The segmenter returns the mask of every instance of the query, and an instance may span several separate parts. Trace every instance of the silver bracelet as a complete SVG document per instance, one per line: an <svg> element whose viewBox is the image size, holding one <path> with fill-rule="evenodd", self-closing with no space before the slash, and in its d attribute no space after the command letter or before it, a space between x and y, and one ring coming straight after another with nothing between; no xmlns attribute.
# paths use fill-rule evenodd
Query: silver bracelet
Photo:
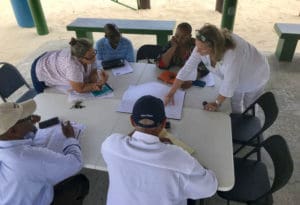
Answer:
<svg viewBox="0 0 300 205"><path fill-rule="evenodd" d="M215 102L219 108L221 105L221 104L216 98Z"/></svg>

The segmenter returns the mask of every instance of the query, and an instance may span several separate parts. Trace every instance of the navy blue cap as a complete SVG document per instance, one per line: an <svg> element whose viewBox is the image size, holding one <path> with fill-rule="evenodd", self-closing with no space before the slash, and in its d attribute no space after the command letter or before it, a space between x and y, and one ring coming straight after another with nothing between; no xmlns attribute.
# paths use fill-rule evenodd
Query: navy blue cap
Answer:
<svg viewBox="0 0 300 205"><path fill-rule="evenodd" d="M149 95L145 95L147 96L143 96L136 101L133 108L132 114L132 118L135 123L140 127L147 128L153 128L159 126L166 117L165 113L164 104L162 100L153 96ZM154 122L151 124L142 124L140 121L144 119L148 119Z"/></svg>

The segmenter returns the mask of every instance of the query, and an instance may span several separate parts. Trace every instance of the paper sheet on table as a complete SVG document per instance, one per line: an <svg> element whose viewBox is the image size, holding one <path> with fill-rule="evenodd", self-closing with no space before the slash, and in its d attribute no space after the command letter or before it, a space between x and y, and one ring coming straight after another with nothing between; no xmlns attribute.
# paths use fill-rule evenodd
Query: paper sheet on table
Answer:
<svg viewBox="0 0 300 205"><path fill-rule="evenodd" d="M164 129L160 132L159 137L164 137L170 139L172 143L182 148L190 154L192 154L196 151L194 149L187 145L182 141L176 138L170 133L165 129Z"/></svg>
<svg viewBox="0 0 300 205"><path fill-rule="evenodd" d="M71 87L67 86L56 86L54 87L49 89L47 92L54 93L60 93L67 94L68 96L68 100L69 102L73 102L87 100L92 100L98 98L109 98L114 97L113 91L111 92L104 92L106 93L97 92L97 91L93 94L92 92L84 93L80 93L71 90Z"/></svg>
<svg viewBox="0 0 300 205"><path fill-rule="evenodd" d="M206 87L210 87L215 85L215 82L213 74L212 74L210 71L207 75L199 79L205 82L206 84L205 85Z"/></svg>
<svg viewBox="0 0 300 205"><path fill-rule="evenodd" d="M133 69L130 64L126 61L125 60L125 65L122 67L112 69L112 72L114 76L118 76L133 72Z"/></svg>
<svg viewBox="0 0 300 205"><path fill-rule="evenodd" d="M103 89L99 91L90 92L86 93L79 93L75 91L69 91L68 100L71 102L86 100L92 100L98 98L109 98L114 96L113 91L108 84L106 85L107 84L103 85Z"/></svg>
<svg viewBox="0 0 300 205"><path fill-rule="evenodd" d="M60 91L60 92L65 94L69 94L70 90L72 90L72 88L73 87L64 85L61 85L57 86L46 88L47 91L47 89L51 90L49 89L56 90Z"/></svg>
<svg viewBox="0 0 300 205"><path fill-rule="evenodd" d="M73 91L69 93L68 100L70 102L80 101L87 100L92 100L98 98L109 98L114 96L113 92L105 95L99 96L95 96L91 93L78 93L74 91Z"/></svg>
<svg viewBox="0 0 300 205"><path fill-rule="evenodd" d="M142 84L135 86L131 85L124 93L120 104L117 111L122 112L132 113L133 106L136 101L136 100L145 95L151 95L161 99L164 100L164 96L169 92L170 88L169 86L156 82L150 82L148 83ZM181 119L182 112L185 93L184 91L178 90L177 91L174 96L175 105L170 104L166 106L165 107L166 116L169 118L176 119Z"/></svg>
<svg viewBox="0 0 300 205"><path fill-rule="evenodd" d="M61 124L59 124L43 129L38 129L33 141L34 145L38 146L47 147L47 148L56 152L62 153L63 149L64 142L66 139L62 131ZM86 127L85 125L74 122L71 122L72 127L73 126L76 140L77 139L79 139Z"/></svg>

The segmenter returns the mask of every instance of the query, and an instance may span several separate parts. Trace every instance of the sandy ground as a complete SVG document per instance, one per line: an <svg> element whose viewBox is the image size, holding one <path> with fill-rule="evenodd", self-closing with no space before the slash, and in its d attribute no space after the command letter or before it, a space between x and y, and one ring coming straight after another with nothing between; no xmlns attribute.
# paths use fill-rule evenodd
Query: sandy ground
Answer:
<svg viewBox="0 0 300 205"><path fill-rule="evenodd" d="M69 39L76 34L66 30L66 25L76 18L82 17L116 18L139 19L153 19L176 20L177 23L184 21L190 22L194 29L200 28L204 23L209 22L220 26L221 14L214 11L215 5L215 0L161 0L151 1L151 9L135 11L115 3L109 0L63 0L41 1L49 29L49 34L42 36L37 35L35 28L22 28L18 26L9 0L0 0L0 48L0 60L15 64L31 53L44 43L51 40ZM274 23L279 22L296 23L300 23L300 0L243 0L238 2L237 12L235 22L234 31L255 45L259 50L273 52L275 51L278 38L273 28ZM147 43L155 43L154 36L129 35L123 34L132 40L136 49L141 45ZM135 6L135 0L121 0L122 2ZM94 39L102 37L104 33L94 33ZM300 46L297 46L297 52L300 52Z"/></svg>

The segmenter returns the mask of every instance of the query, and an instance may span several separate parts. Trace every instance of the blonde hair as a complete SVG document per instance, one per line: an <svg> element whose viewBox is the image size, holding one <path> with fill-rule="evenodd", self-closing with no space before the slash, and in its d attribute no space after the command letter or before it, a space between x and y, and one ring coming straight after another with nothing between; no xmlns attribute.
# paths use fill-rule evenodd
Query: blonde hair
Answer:
<svg viewBox="0 0 300 205"><path fill-rule="evenodd" d="M197 30L196 36L197 40L199 40L207 44L208 46L212 48L213 52L213 54L216 60L219 61L221 60L226 50L230 49L234 49L236 45L233 39L232 38L230 31L226 29L219 29L214 25L206 23L200 30Z"/></svg>
<svg viewBox="0 0 300 205"><path fill-rule="evenodd" d="M71 55L77 57L77 58L81 58L85 56L86 52L92 48L93 48L93 46L91 42L87 39L83 38L79 38L77 39L72 37L69 43L71 47Z"/></svg>

